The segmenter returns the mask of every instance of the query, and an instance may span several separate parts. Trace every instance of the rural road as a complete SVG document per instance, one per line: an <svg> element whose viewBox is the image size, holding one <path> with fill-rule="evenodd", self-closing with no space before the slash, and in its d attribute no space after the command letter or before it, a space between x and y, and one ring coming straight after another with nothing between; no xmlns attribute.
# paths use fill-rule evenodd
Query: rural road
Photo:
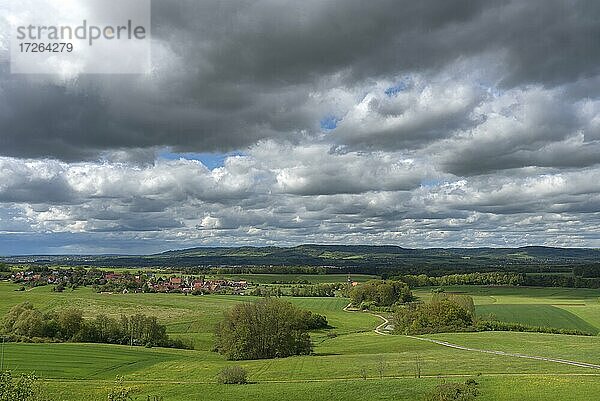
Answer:
<svg viewBox="0 0 600 401"><path fill-rule="evenodd" d="M556 358L552 358L539 356L534 356L518 353L513 353L495 350L487 350L467 347L439 340L432 339L424 337L419 337L410 335L406 335L406 337L421 341L429 342L446 347L465 351L483 353L504 356L527 359L543 361L556 363L579 367L600 370L600 365L583 362L574 361ZM380 335L389 335L391 334L382 330L389 324L389 320L383 316L375 313L369 313L383 320L383 322L374 329L374 332ZM348 304L343 311L352 312L358 311L350 309L351 304Z"/></svg>

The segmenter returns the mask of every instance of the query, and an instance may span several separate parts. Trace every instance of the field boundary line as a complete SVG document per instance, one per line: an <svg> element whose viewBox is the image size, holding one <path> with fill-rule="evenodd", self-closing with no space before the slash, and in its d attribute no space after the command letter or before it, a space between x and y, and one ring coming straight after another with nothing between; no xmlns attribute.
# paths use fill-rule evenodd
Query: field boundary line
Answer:
<svg viewBox="0 0 600 401"><path fill-rule="evenodd" d="M430 338L406 335L406 337L422 341L426 341L447 347L460 350L505 356L543 361L556 363L579 367L600 370L600 365L563 359L538 356L533 356L524 354L493 350L486 350L468 347Z"/></svg>

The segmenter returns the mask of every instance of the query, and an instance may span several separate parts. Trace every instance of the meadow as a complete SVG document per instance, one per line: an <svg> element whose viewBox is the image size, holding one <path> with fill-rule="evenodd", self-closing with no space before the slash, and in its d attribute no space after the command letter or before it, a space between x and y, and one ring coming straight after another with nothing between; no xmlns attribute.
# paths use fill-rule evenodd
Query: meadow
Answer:
<svg viewBox="0 0 600 401"><path fill-rule="evenodd" d="M490 316L500 321L520 323L536 326L543 326L556 328L577 329L595 334L600 333L600 290L563 288L511 287L476 286L448 286L443 289L449 293L465 294L473 297L478 315L484 317ZM415 295L425 300L430 298L432 294L431 288L421 288L414 291Z"/></svg>
<svg viewBox="0 0 600 401"><path fill-rule="evenodd" d="M148 395L162 396L164 400L352 400L417 400L438 384L445 381L462 381L471 376L480 383L481 400L593 400L600 390L600 371L550 362L458 350L403 336L385 336L374 333L372 329L381 322L380 318L366 313L342 311L348 300L341 298L286 298L301 307L326 315L333 328L314 333L315 355L272 360L230 362L211 351L213 342L212 332L223 311L238 302L251 302L255 298L234 296L186 296L179 294L98 294L87 288L55 294L48 286L18 293L12 284L0 283L0 316L15 304L28 300L45 311L64 306L78 306L89 316L103 313L115 316L140 312L156 315L172 335L194 340L195 350L178 350L94 344L5 344L5 367L20 372L36 371L54 400L104 400L117 375L125 377L126 384L136 389L138 400L145 400ZM493 306L505 307L518 306L514 315L526 320L536 318L535 307L561 311L542 314L544 320L554 325L585 324L595 328L600 327L598 312L600 291L558 289L469 287L452 287L445 290L473 294L478 308ZM590 337L524 333L487 332L436 334L429 337L475 348L514 352L600 364L600 336ZM239 364L248 370L251 384L244 386L215 385L215 376L221 368ZM415 294L425 299L431 295L431 289L418 289ZM418 367L421 378L416 378Z"/></svg>
<svg viewBox="0 0 600 401"><path fill-rule="evenodd" d="M305 274L237 274L235 275L224 275L210 276L210 278L217 278L241 280L246 280L253 283L262 284L269 284L277 282L281 283L300 282L306 282L315 284L324 283L346 283L349 276L344 274L311 275ZM354 274L350 276L352 281L363 282L379 278L378 276L362 274Z"/></svg>

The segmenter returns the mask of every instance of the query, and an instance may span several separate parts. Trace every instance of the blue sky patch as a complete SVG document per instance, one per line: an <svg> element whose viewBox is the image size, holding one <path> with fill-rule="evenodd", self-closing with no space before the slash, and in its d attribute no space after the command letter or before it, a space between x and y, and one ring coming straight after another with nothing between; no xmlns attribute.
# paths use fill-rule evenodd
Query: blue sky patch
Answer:
<svg viewBox="0 0 600 401"><path fill-rule="evenodd" d="M337 126L341 119L333 115L330 115L325 117L320 121L320 125L321 129L326 130L333 130L338 127Z"/></svg>
<svg viewBox="0 0 600 401"><path fill-rule="evenodd" d="M421 182L421 186L424 187L429 188L438 186L444 182L443 180L435 179L423 179Z"/></svg>
<svg viewBox="0 0 600 401"><path fill-rule="evenodd" d="M164 152L160 152L158 156L163 159L170 160L177 160L181 159L192 160L196 160L202 162L205 166L211 170L224 166L225 161L228 157L235 156L242 156L246 154L238 151L225 153L179 153L166 151Z"/></svg>
<svg viewBox="0 0 600 401"><path fill-rule="evenodd" d="M410 78L406 77L399 82L395 85L386 89L384 92L388 97L393 97L402 92L408 89L412 86L412 81Z"/></svg>

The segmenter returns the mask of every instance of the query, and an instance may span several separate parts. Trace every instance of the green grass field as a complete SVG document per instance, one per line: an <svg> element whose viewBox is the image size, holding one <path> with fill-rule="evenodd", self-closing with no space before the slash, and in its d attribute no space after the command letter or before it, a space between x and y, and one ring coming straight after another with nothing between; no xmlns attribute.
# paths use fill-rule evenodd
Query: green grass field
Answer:
<svg viewBox="0 0 600 401"><path fill-rule="evenodd" d="M476 307L476 312L478 316L487 316L492 320L497 320L505 322L509 322L520 323L535 326L578 330L589 333L596 334L598 329L583 319L572 313L558 307L551 305L518 304L514 305L508 304L491 304L489 305L480 305Z"/></svg>
<svg viewBox="0 0 600 401"><path fill-rule="evenodd" d="M233 275L211 276L211 277L228 279L243 280L258 284L268 284L276 282L292 282L305 281L311 283L346 283L349 275L342 274L314 275L288 274L237 274ZM362 282L379 278L378 276L357 274L350 275L352 281Z"/></svg>
<svg viewBox="0 0 600 401"><path fill-rule="evenodd" d="M196 350L178 350L91 344L6 344L5 363L12 370L22 372L36 371L55 400L103 400L117 375L124 376L129 386L135 388L137 400L146 400L146 395L159 395L170 401L197 400L372 400L420 400L426 392L443 381L459 381L472 376L480 383L481 400L592 400L600 390L600 371L549 362L458 350L402 336L380 336L371 331L381 319L365 313L342 311L348 300L337 298L287 298L299 306L326 315L337 337L329 338L324 331L314 333L315 355L272 360L229 362L211 351L213 328L225 309L238 302L253 301L250 297L220 296L187 296L176 294L97 294L84 287L73 292L53 293L48 286L24 292L14 292L16 286L2 282L0 286L0 314L4 314L13 305L26 300L45 310L68 305L82 308L89 317L100 312L112 315L140 312L155 314L173 335L196 340ZM479 307L506 307L510 314L516 304L531 316L527 319L536 318L535 306L552 311L545 314L544 320L555 322L574 315L572 322L598 327L595 311L600 291L548 289L457 287L446 291L473 293ZM563 336L532 333L488 333L439 334L431 337L470 347L567 359L600 364L600 337ZM215 384L215 376L222 367L238 364L246 368L252 384L245 386L223 386ZM430 297L430 290L422 289L416 293L424 298ZM414 378L418 359L421 367L421 378ZM569 310L575 303L582 313L576 315Z"/></svg>
<svg viewBox="0 0 600 401"><path fill-rule="evenodd" d="M600 290L559 288L503 287L449 286L444 288L446 292L472 295L476 305L476 312L479 316L486 317L491 314L499 321L522 323L537 326L544 326L556 328L576 329L596 334L600 332ZM431 289L423 288L414 291L416 295L425 300L429 299L432 294Z"/></svg>

